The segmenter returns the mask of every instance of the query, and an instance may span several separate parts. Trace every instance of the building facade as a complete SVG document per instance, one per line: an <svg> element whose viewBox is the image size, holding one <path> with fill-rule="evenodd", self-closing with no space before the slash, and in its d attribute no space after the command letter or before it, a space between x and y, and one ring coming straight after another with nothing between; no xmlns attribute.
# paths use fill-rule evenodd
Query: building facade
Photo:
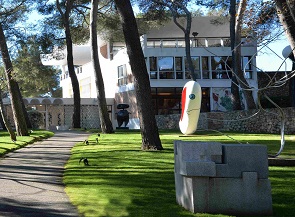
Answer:
<svg viewBox="0 0 295 217"><path fill-rule="evenodd" d="M231 101L232 53L230 45L229 24L228 20L223 18L211 17L195 17L192 23L192 35L190 43L190 49L197 79L202 88L202 99L201 112L220 111L226 111L231 110L232 105ZM157 29L153 29L140 37L143 53L145 57L151 85L152 97L155 114L161 115L176 114L181 113L181 94L182 88L190 79L186 57L184 37L184 33L172 21ZM105 86L106 97L114 100L114 106L113 111L116 111L116 105L122 103L129 103L130 121L128 126L131 128L139 128L139 123L137 111L136 99L134 91L133 78L125 44L121 42L108 42L99 40L99 58ZM74 46L74 63L76 66L76 72L80 86L81 98L96 98L96 89L92 63L90 56L90 45L84 45L82 46ZM245 76L251 88L257 89L256 55L257 51L256 43L250 39L244 38L242 41L242 64ZM42 55L41 58L44 65L59 65L62 70L61 80L60 84L63 90L63 98L72 98L72 92L71 82L67 70L66 53L65 49L57 50L51 54ZM253 92L254 99L258 96Z"/></svg>

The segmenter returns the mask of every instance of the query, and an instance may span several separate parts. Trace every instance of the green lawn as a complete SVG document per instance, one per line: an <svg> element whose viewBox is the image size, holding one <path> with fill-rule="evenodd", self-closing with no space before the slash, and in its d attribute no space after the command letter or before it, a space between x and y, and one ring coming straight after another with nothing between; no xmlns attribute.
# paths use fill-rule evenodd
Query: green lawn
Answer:
<svg viewBox="0 0 295 217"><path fill-rule="evenodd" d="M38 140L47 138L55 134L49 131L39 130L35 130L29 135L31 136L27 136L17 137L17 141L15 142L13 142L10 138L9 133L6 131L0 131L0 156L2 156L7 153L17 149L21 148Z"/></svg>
<svg viewBox="0 0 295 217"><path fill-rule="evenodd" d="M64 176L64 182L66 185L66 191L72 202L84 216L106 216L110 217L115 216L144 216L148 217L153 216L165 216L169 217L174 216L226 216L224 215L193 214L185 210L175 203L174 171L174 163L173 140L219 141L223 143L236 143L235 139L242 143L263 144L268 145L269 153L274 154L279 150L280 144L280 136L267 134L254 134L226 133L228 136L215 132L199 132L194 136L183 137L181 134L175 131L165 131L161 132L161 139L164 149L163 151L141 151L141 138L139 131L122 131L109 135L103 134L99 139L99 144L96 143L96 135L94 134L89 137L90 144L87 146L82 143L78 143L72 150L72 155L67 164ZM293 187L295 183L295 167L270 167L270 177L272 189L274 216L293 216L295 211L295 191ZM281 157L295 158L294 136L286 136L286 146ZM90 166L85 166L79 163L80 157L87 157L89 161Z"/></svg>

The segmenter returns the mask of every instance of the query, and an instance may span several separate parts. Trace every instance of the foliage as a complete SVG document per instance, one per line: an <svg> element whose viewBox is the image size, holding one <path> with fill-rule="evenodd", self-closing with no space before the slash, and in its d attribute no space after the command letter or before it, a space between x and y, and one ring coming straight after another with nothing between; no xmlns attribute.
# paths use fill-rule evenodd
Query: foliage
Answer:
<svg viewBox="0 0 295 217"><path fill-rule="evenodd" d="M279 21L276 12L275 5L274 1L256 0L248 0L247 7L245 13L248 15L244 17L243 26L243 35L249 37L255 38L259 45L266 40L271 38L275 35L280 31L279 25ZM199 6L204 6L209 8L213 11L209 11L209 13L217 14L221 14L224 16L228 16L229 9L230 5L230 1L220 1L205 0L201 1L196 1ZM237 5L239 2L237 0Z"/></svg>
<svg viewBox="0 0 295 217"><path fill-rule="evenodd" d="M33 36L31 39L22 45L21 49L18 50L16 57L14 61L14 68L15 70L13 75L18 82L21 90L24 97L41 97L46 96L57 97L61 97L61 89L59 86L59 72L54 68L49 66L45 66L41 63L40 56L41 51L38 44L35 41Z"/></svg>
<svg viewBox="0 0 295 217"><path fill-rule="evenodd" d="M280 107L286 108L287 107L291 107L290 102L290 97L288 96L276 96L278 97L273 96L275 97L270 97L270 99ZM266 98L262 97L260 100L261 106L264 108L276 108L274 104L273 104Z"/></svg>
<svg viewBox="0 0 295 217"><path fill-rule="evenodd" d="M28 110L28 115L33 129L39 129L43 124L44 126L44 117L42 113L36 110L30 110L29 112Z"/></svg>
<svg viewBox="0 0 295 217"><path fill-rule="evenodd" d="M237 143L221 133L203 131L199 131L195 135L187 137L180 137L180 133L173 131L161 131L161 140L164 147L164 151L141 151L139 145L141 142L141 137L139 131L128 131L117 131L116 134L108 135L103 134L98 138L100 143L96 143L97 135L91 135L88 140L90 145L86 145L81 142L76 144L72 151L72 155L66 166L64 177L64 182L66 185L66 191L74 205L78 207L79 212L84 216L160 216L173 216L177 217L186 216L224 216L226 215L193 214L177 205L175 199L174 168L174 157L173 140L184 140L215 141L225 143ZM273 205L276 216L288 216L294 208L293 199L295 195L295 191L292 187L294 184L294 167L286 168L270 167L270 178L272 186L273 198ZM268 145L269 152L273 153L277 151L280 141L279 135L261 134L228 133L227 135L243 143L264 144ZM286 148L283 155L290 157L295 158L294 141L290 135L286 139ZM85 166L79 163L80 157L86 157L89 161L90 166Z"/></svg>

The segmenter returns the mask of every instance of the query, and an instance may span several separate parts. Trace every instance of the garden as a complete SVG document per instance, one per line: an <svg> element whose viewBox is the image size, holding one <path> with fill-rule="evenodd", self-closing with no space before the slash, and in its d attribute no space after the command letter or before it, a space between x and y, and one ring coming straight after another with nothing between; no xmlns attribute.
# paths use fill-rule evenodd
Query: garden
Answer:
<svg viewBox="0 0 295 217"><path fill-rule="evenodd" d="M184 136L176 131L160 131L160 136L164 149L163 151L141 151L141 136L139 131L130 130L128 131L118 131L114 134L98 134L93 132L88 139L88 145L83 142L79 142L73 147L71 156L66 166L63 180L66 186L66 192L69 196L72 203L77 206L80 213L84 216L175 216L228 216L221 214L217 215L202 213L194 214L184 209L176 203L174 177L174 157L173 140L215 141L223 143L262 144L267 146L269 154L274 154L280 149L280 136L271 134L252 134L232 132L221 132L199 131L191 136ZM293 216L295 209L295 191L293 187L295 183L295 166L269 166L269 176L272 188L273 216ZM16 142L11 141L8 132L0 131L0 156L36 141L50 137L54 134L48 131L34 130L29 136L18 137ZM295 136L287 135L285 147L279 158L284 159L295 159ZM89 166L85 166L79 159L87 157Z"/></svg>
<svg viewBox="0 0 295 217"><path fill-rule="evenodd" d="M66 192L69 196L72 203L78 207L79 212L85 216L178 216L227 216L225 215L213 215L202 213L193 214L176 204L174 177L174 158L173 141L176 140L214 141L223 143L262 144L267 145L269 154L276 154L280 147L280 136L271 134L253 134L230 132L221 132L199 131L191 136L184 136L176 131L160 131L160 136L164 150L162 151L141 151L141 139L140 132L135 130L128 131L118 131L114 134L103 134L99 136L95 133L91 134L88 140L89 144L82 143L77 143L72 150L72 154L66 166L64 176L64 182L66 186ZM295 167L269 166L269 176L272 188L272 195L274 216L293 216L295 208L295 191L293 187L295 183ZM295 159L295 137L287 134L285 147L279 158L288 159ZM83 164L80 160L82 158L88 158L89 166Z"/></svg>

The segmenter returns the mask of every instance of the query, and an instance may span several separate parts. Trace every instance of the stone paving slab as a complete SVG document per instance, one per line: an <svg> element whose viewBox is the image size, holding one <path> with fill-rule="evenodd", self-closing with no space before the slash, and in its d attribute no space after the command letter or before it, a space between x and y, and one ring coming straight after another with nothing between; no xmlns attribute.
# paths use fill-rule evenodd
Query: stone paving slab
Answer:
<svg viewBox="0 0 295 217"><path fill-rule="evenodd" d="M69 199L64 190L64 186L62 182L62 177L64 169L64 165L70 156L70 151L74 144L85 140L90 135L86 133L74 131L57 131L54 136L45 140L32 144L8 154L0 160L0 216L17 217L24 217L28 216L33 217L58 217L79 216L76 208L70 203Z"/></svg>

